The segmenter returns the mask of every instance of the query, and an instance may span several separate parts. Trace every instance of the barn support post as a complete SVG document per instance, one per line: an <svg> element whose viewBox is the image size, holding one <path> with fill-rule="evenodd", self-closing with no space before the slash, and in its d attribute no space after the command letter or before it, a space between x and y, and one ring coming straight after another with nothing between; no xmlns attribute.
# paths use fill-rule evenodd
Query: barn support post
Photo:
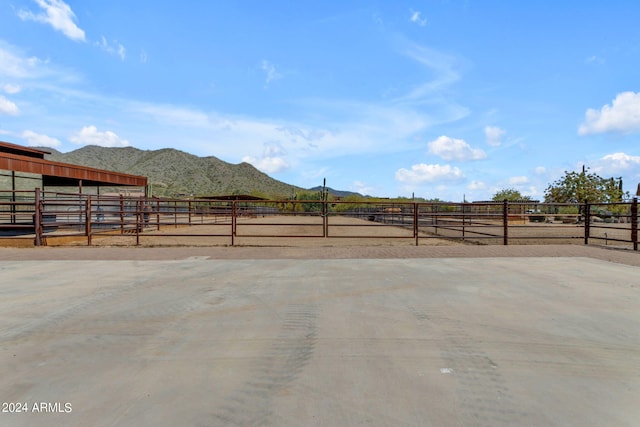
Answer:
<svg viewBox="0 0 640 427"><path fill-rule="evenodd" d="M508 245L508 201L506 198L503 202L503 210L502 214L503 218L503 245Z"/></svg>
<svg viewBox="0 0 640 427"><path fill-rule="evenodd" d="M631 209L631 239L633 243L633 250L636 251L638 250L638 198L633 198Z"/></svg>

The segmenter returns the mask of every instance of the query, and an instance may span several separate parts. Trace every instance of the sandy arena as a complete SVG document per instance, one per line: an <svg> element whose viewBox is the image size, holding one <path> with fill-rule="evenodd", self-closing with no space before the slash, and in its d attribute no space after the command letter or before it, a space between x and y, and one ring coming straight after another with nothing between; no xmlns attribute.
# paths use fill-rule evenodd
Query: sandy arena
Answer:
<svg viewBox="0 0 640 427"><path fill-rule="evenodd" d="M4 370L0 383L0 425L15 426L252 426L353 426L516 426L636 426L640 415L640 254L585 246L340 246L330 247L234 247L116 248L112 247L0 249L0 363Z"/></svg>

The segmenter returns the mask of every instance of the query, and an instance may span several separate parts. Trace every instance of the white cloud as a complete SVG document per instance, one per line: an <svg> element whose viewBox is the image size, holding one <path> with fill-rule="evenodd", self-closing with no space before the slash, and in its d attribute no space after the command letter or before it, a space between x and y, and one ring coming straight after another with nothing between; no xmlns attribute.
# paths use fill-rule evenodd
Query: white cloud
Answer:
<svg viewBox="0 0 640 427"><path fill-rule="evenodd" d="M498 127L490 126L486 126L484 130L487 144L491 146L500 146L502 143L502 137L506 134L505 130Z"/></svg>
<svg viewBox="0 0 640 427"><path fill-rule="evenodd" d="M620 152L604 155L603 157L592 163L593 170L597 173L610 175L615 174L627 174L632 173L640 174L640 156L635 156Z"/></svg>
<svg viewBox="0 0 640 427"><path fill-rule="evenodd" d="M351 187L350 186L350 191L352 191L358 193L362 195L369 195L374 194L376 190L375 187L368 185L367 184L360 181L354 181Z"/></svg>
<svg viewBox="0 0 640 427"><path fill-rule="evenodd" d="M611 105L604 105L601 110L587 109L585 116L585 121L579 128L578 133L583 136L585 135L611 132L614 133L629 134L635 132L640 131L640 93L628 92L624 92L617 95Z"/></svg>
<svg viewBox="0 0 640 427"><path fill-rule="evenodd" d="M278 73L276 70L275 66L267 60L263 60L261 64L261 69L265 72L266 76L266 84L268 84L283 77L282 74Z"/></svg>
<svg viewBox="0 0 640 427"><path fill-rule="evenodd" d="M427 19L422 17L420 11L416 11L410 10L411 14L410 19L409 17L410 22L414 23L420 26L425 26L427 23Z"/></svg>
<svg viewBox="0 0 640 427"><path fill-rule="evenodd" d="M0 42L0 62L2 65L0 68L0 75L14 79L18 79L34 77L36 66L41 61L34 57L28 58L19 55L15 48L1 41Z"/></svg>
<svg viewBox="0 0 640 427"><path fill-rule="evenodd" d="M147 63L148 59L148 55L146 51L145 50L141 50L140 55L140 62L143 63Z"/></svg>
<svg viewBox="0 0 640 427"><path fill-rule="evenodd" d="M21 90L21 86L14 84L5 84L2 86L2 90L7 93L10 94L15 94L20 92Z"/></svg>
<svg viewBox="0 0 640 427"><path fill-rule="evenodd" d="M529 183L529 178L525 176L515 176L517 177L512 177L508 179L509 186L510 185L516 185L514 186L523 185Z"/></svg>
<svg viewBox="0 0 640 427"><path fill-rule="evenodd" d="M547 171L546 167L542 166L539 166L534 169L534 173L538 175L542 175L546 173Z"/></svg>
<svg viewBox="0 0 640 427"><path fill-rule="evenodd" d="M176 126L199 127L206 127L210 125L210 121L208 115L198 110L180 107L164 104L150 104L133 102L127 106L135 113L140 114L145 117L154 119L158 124L171 123Z"/></svg>
<svg viewBox="0 0 640 427"><path fill-rule="evenodd" d="M265 141L277 141L290 159L312 158L317 160L364 153L392 152L405 144L419 131L428 126L423 116L410 110L380 107L361 103L331 103L317 100L300 104L330 114L336 114L339 118L334 121L330 119L325 121L326 127L318 127L303 123L208 113L193 109L173 106L136 103L125 103L117 107L131 118L135 117L139 124L153 124L156 132L168 140L178 138L182 140L188 139L193 142L197 139L213 154L234 161L250 156L257 160L264 156Z"/></svg>
<svg viewBox="0 0 640 427"><path fill-rule="evenodd" d="M62 144L58 139L47 136L48 135L39 134L29 130L25 130L27 131L22 132L21 137L27 141L28 146L39 147L49 147L54 148L58 147Z"/></svg>
<svg viewBox="0 0 640 427"><path fill-rule="evenodd" d="M70 39L77 41L85 41L85 32L74 23L75 15L69 6L63 0L34 0L44 12L36 14L28 10L18 10L18 16L23 20L30 20L51 25L56 30L61 32Z"/></svg>
<svg viewBox="0 0 640 427"><path fill-rule="evenodd" d="M26 85L28 84L30 88L43 89L52 91L59 90L62 84L74 83L82 79L75 70L54 65L47 60L43 60L35 56L27 57L20 48L11 45L0 39L0 79L7 81L13 81L13 84L8 84L0 88L9 93L16 90L22 91L22 87L18 84Z"/></svg>
<svg viewBox="0 0 640 427"><path fill-rule="evenodd" d="M0 114L13 115L13 116L17 115L21 112L20 111L17 105L11 101L4 97L0 95Z"/></svg>
<svg viewBox="0 0 640 427"><path fill-rule="evenodd" d="M124 61L126 57L126 51L125 47L114 39L113 44L109 43L103 35L100 41L96 42L95 41L95 45L99 47L106 52L110 54L119 56L122 61Z"/></svg>
<svg viewBox="0 0 640 427"><path fill-rule="evenodd" d="M464 176L461 170L457 167L451 167L450 165L428 164L417 164L412 166L410 171L404 168L399 169L395 175L396 180L401 182L414 184L438 182L443 181L458 181L464 179Z"/></svg>
<svg viewBox="0 0 640 427"><path fill-rule="evenodd" d="M121 138L115 133L110 131L102 132L98 131L95 126L86 126L68 138L74 143L81 145L96 145L106 147L124 147L130 145L128 141Z"/></svg>
<svg viewBox="0 0 640 427"><path fill-rule="evenodd" d="M285 159L286 152L280 143L275 142L264 143L264 149L262 157L258 158L247 156L243 157L243 161L251 164L260 170L266 173L276 173L281 172L290 168L289 164Z"/></svg>
<svg viewBox="0 0 640 427"><path fill-rule="evenodd" d="M477 160L486 158L486 153L480 149L474 149L467 143L464 140L451 138L447 136L441 136L428 144L429 152L438 156L447 161L460 161Z"/></svg>
<svg viewBox="0 0 640 427"><path fill-rule="evenodd" d="M487 188L487 186L485 182L473 180L467 187L467 189L470 190L474 191L477 190L483 190Z"/></svg>
<svg viewBox="0 0 640 427"><path fill-rule="evenodd" d="M246 162L251 164L261 171L269 174L281 172L285 170L289 169L290 165L288 164L286 160L281 157L263 157L258 159L250 156L245 156L242 160Z"/></svg>
<svg viewBox="0 0 640 427"><path fill-rule="evenodd" d="M423 102L426 101L433 102L433 98L427 96L447 88L460 79L457 62L460 62L457 58L415 43L406 42L403 47L403 54L418 62L430 70L433 75L433 79L421 84L414 88L406 95L396 100L397 101ZM450 108L455 107L464 110L465 115L469 113L465 108L449 103L445 105Z"/></svg>

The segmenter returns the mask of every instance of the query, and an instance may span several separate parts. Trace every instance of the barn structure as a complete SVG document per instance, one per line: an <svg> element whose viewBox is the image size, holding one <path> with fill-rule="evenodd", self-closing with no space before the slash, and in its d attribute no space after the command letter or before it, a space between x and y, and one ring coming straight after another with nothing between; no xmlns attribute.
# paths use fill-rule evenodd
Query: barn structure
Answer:
<svg viewBox="0 0 640 427"><path fill-rule="evenodd" d="M141 191L147 192L147 177L121 173L76 165L46 160L44 156L51 153L46 151L0 141L0 191L11 192L32 190L36 188L46 189L52 187L69 187L74 188L74 192L82 193L84 187L94 187L100 193L100 187L136 187Z"/></svg>

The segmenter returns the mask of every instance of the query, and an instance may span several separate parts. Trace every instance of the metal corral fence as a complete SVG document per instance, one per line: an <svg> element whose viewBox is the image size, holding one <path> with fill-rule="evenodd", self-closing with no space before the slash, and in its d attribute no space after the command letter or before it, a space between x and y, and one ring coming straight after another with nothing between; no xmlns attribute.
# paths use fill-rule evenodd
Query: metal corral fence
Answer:
<svg viewBox="0 0 640 427"><path fill-rule="evenodd" d="M35 246L47 245L64 238L74 238L92 246L96 238L120 236L119 244L141 244L141 240L152 236L170 245L178 237L199 238L209 245L237 245L250 240L259 245L280 238L306 238L405 239L416 246L430 239L450 239L479 244L519 244L570 243L612 245L638 250L638 200L607 204L554 204L523 202L450 203L442 202L351 202L316 200L230 200L154 198L44 192L37 189L33 191L0 191L0 239L32 239Z"/></svg>

